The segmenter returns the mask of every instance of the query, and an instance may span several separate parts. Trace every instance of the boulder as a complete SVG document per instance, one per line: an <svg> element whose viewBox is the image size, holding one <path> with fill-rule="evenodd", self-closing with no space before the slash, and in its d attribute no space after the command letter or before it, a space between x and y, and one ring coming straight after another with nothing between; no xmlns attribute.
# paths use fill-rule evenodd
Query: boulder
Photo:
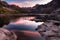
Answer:
<svg viewBox="0 0 60 40"><path fill-rule="evenodd" d="M16 40L17 39L17 35L16 37L15 33L3 28L0 28L0 40Z"/></svg>
<svg viewBox="0 0 60 40"><path fill-rule="evenodd" d="M50 21L47 21L43 24L39 26L38 27L36 30L39 31L40 34L47 40L60 40L60 30L59 32L60 28L60 21L48 20Z"/></svg>

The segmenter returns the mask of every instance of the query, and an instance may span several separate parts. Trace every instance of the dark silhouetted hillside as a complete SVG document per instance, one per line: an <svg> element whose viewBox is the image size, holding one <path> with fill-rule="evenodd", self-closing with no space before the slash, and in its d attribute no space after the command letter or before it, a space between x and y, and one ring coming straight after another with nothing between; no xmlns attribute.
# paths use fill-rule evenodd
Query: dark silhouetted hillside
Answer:
<svg viewBox="0 0 60 40"><path fill-rule="evenodd" d="M40 5L38 4L33 7L34 12L38 13L42 13L49 14L54 10L57 10L55 9L59 8L59 3L56 1L54 0L49 3L44 5ZM33 11L32 10L32 12L33 12Z"/></svg>
<svg viewBox="0 0 60 40"><path fill-rule="evenodd" d="M49 14L53 11L60 7L60 3L59 5L60 1L58 0L54 0L52 1L47 4L43 5L36 4L34 7L30 8L32 7L24 8L23 7L21 8L15 5L10 5L4 1L0 1L0 5L1 7L2 5L2 9L0 6L0 11L3 13L5 13L7 11L9 11L7 13L15 13L13 14L18 13L38 13L45 14ZM5 10L6 10L6 11L5 11Z"/></svg>

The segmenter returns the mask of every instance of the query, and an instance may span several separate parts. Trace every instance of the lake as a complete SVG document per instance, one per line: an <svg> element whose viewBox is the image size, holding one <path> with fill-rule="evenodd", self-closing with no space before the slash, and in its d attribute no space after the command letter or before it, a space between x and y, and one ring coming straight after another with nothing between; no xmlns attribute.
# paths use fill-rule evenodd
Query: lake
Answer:
<svg viewBox="0 0 60 40"><path fill-rule="evenodd" d="M43 24L45 22L40 22L30 21L30 19L35 19L35 17L22 17L15 20L13 20L7 25L3 27L11 30L28 30L35 31L35 30L38 26L39 25Z"/></svg>

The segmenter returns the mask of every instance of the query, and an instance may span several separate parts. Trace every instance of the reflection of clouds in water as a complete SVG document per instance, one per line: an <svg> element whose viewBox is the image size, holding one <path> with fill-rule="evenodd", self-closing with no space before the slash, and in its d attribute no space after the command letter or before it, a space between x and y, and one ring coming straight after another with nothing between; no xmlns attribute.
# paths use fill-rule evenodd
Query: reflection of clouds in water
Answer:
<svg viewBox="0 0 60 40"><path fill-rule="evenodd" d="M16 21L24 20L28 20L35 19L35 17L34 16L30 16L28 17L22 17L17 19Z"/></svg>
<svg viewBox="0 0 60 40"><path fill-rule="evenodd" d="M44 23L45 22L38 22L26 20L20 20L18 21L9 23L12 24L20 24L31 25L36 25L34 26L39 25L40 25Z"/></svg>
<svg viewBox="0 0 60 40"><path fill-rule="evenodd" d="M52 1L53 0L4 0L6 1L10 4L13 5L11 4L21 7L32 7L36 5L37 4L46 4Z"/></svg>
<svg viewBox="0 0 60 40"><path fill-rule="evenodd" d="M34 16L30 16L28 17L21 17L17 19L11 20L11 22L9 23L15 22L16 23L20 23L24 21L25 20L31 20L36 18Z"/></svg>
<svg viewBox="0 0 60 40"><path fill-rule="evenodd" d="M44 23L45 22L40 22L30 21L28 20L35 19L35 17L33 16L29 16L31 17L22 17L17 19L17 20L10 22L10 24L20 24L31 25L36 25L34 26L39 25L40 25Z"/></svg>
<svg viewBox="0 0 60 40"><path fill-rule="evenodd" d="M24 30L35 30L38 26L39 25L43 24L45 22L40 22L30 21L30 19L28 20L26 20L22 18L23 19L19 18L21 19L18 19L15 21L10 22L7 26L7 27L4 28L11 29ZM26 19L28 19L27 17Z"/></svg>

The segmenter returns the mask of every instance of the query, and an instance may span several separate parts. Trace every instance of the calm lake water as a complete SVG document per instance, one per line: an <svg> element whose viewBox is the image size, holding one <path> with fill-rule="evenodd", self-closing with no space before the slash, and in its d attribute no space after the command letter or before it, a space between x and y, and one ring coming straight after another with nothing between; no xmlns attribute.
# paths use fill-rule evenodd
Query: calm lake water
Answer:
<svg viewBox="0 0 60 40"><path fill-rule="evenodd" d="M35 30L38 26L39 25L43 24L45 22L40 22L30 21L30 19L34 19L34 17L29 17L31 18L27 17L23 17L25 18L20 18L14 21L14 20L9 23L5 28L12 30L31 30L35 31Z"/></svg>

